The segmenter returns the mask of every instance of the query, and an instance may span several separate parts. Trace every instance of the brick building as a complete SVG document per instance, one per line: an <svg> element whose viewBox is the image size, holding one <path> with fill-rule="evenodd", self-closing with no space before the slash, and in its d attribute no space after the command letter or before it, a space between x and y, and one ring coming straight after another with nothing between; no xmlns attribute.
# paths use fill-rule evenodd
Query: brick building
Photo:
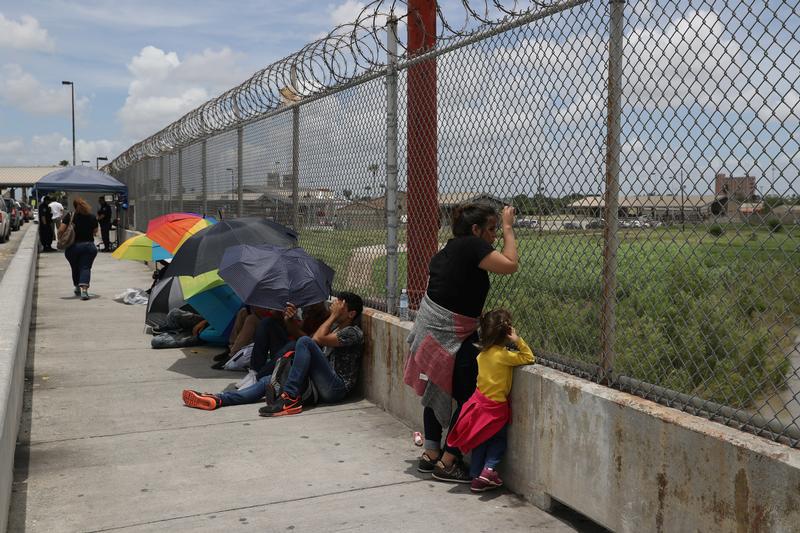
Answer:
<svg viewBox="0 0 800 533"><path fill-rule="evenodd" d="M756 178L752 176L735 177L727 175L723 173L718 173L715 177L715 194L719 197L723 197L733 198L742 201L746 201L754 198L756 194Z"/></svg>

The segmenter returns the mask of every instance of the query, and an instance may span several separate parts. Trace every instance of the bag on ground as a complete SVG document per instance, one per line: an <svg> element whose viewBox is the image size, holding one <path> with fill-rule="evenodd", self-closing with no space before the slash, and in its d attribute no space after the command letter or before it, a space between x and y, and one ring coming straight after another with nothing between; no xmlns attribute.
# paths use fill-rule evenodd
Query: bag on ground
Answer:
<svg viewBox="0 0 800 533"><path fill-rule="evenodd" d="M225 364L223 368L226 370L240 370L249 367L254 344L252 343L245 346L235 353Z"/></svg>
<svg viewBox="0 0 800 533"><path fill-rule="evenodd" d="M279 358L273 371L266 393L266 403L270 405L275 402L282 392L289 375L294 358L294 351L289 351ZM302 406L310 406L315 405L318 401L318 393L311 380L307 378L302 388L301 399Z"/></svg>

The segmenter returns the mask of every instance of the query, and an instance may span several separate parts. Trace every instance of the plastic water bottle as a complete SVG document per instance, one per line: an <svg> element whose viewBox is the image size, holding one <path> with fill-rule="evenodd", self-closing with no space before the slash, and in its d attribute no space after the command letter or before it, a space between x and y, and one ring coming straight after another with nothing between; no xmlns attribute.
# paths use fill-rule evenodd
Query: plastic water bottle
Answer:
<svg viewBox="0 0 800 533"><path fill-rule="evenodd" d="M409 301L408 296L407 289L403 288L399 300L399 318L404 321L409 320Z"/></svg>

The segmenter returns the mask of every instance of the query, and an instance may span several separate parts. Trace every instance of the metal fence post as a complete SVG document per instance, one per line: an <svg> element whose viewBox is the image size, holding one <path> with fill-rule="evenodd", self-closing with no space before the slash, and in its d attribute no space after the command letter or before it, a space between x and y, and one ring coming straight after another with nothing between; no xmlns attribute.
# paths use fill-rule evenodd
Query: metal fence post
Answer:
<svg viewBox="0 0 800 533"><path fill-rule="evenodd" d="M237 216L242 218L244 209L243 192L243 146L244 128L240 125L237 129L237 162L236 166L237 170Z"/></svg>
<svg viewBox="0 0 800 533"><path fill-rule="evenodd" d="M295 231L299 231L299 156L300 142L299 138L300 118L300 111L299 104L295 103L292 113L292 227ZM291 84L295 95L299 94L297 83L297 78L296 67L292 66L291 71Z"/></svg>
<svg viewBox="0 0 800 533"><path fill-rule="evenodd" d="M601 318L601 338L602 352L600 365L602 374L600 378L603 383L611 383L615 355L616 311L617 252L619 243L618 226L618 206L620 161L621 107L621 94L624 14L625 0L610 0L610 31L608 67L608 99L605 210L604 246L603 257Z"/></svg>
<svg viewBox="0 0 800 533"><path fill-rule="evenodd" d="M165 180L167 176L167 172L165 172L165 163L167 163L167 155L161 155L160 158L160 178L159 193L161 202L161 211L160 215L167 214L167 199L165 195Z"/></svg>
<svg viewBox="0 0 800 533"><path fill-rule="evenodd" d="M387 259L387 312L394 314L396 309L398 286L398 227L397 176L398 168L397 164L398 146L398 118L397 114L398 100L397 57L397 19L391 16L387 22L387 45L388 57L386 83L387 108L386 113L386 180L387 244L386 243Z"/></svg>
<svg viewBox="0 0 800 533"><path fill-rule="evenodd" d="M178 148L178 182L177 186L178 202L178 211L182 212L184 208L183 205L183 199L184 195L183 186L183 158L182 156L183 152L182 148Z"/></svg>
<svg viewBox="0 0 800 533"><path fill-rule="evenodd" d="M208 214L208 205L207 182L207 143L204 138L201 145L201 168L202 190L202 213L204 217Z"/></svg>
<svg viewBox="0 0 800 533"><path fill-rule="evenodd" d="M428 276L428 262L437 251L440 222L440 210L438 198L437 60L434 56L409 67L407 74L407 199L407 234L408 294L411 306L415 309L425 294ZM409 56L416 56L435 48L437 31L436 0L408 0L407 5L407 52Z"/></svg>

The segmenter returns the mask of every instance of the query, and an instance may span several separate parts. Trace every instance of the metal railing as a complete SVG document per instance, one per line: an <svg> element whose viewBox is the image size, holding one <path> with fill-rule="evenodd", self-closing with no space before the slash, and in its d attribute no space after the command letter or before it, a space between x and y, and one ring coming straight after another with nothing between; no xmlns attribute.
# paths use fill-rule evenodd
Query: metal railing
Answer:
<svg viewBox="0 0 800 533"><path fill-rule="evenodd" d="M510 308L519 329L546 364L794 446L800 441L800 202L798 180L800 1L749 3L733 1L679 2L600 0L534 2L466 1L427 11L430 0L372 1L355 20L271 66L126 151L106 167L128 184L138 230L152 217L174 209L230 216L263 215L297 228L303 246L337 270L336 288L358 292L377 307L394 311L399 288L408 287L413 299L423 291L428 260L449 237L449 215L455 205L470 201L516 206L521 269L514 276L494 277L487 307Z"/></svg>

